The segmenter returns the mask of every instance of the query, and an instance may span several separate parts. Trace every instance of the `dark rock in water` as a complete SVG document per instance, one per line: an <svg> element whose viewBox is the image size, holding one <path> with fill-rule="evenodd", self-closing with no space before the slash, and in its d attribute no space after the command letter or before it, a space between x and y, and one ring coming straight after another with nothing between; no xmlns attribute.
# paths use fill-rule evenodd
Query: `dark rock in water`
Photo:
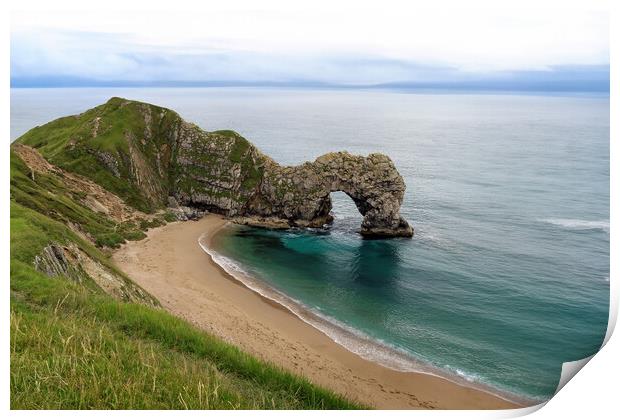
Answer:
<svg viewBox="0 0 620 420"><path fill-rule="evenodd" d="M327 154L298 166L281 166L258 150L255 146L234 131L205 132L197 126L185 121L173 111L152 105L119 98L113 98L105 104L73 117L65 117L29 131L17 141L39 149L46 159L62 168L82 174L122 197L131 205L143 211L152 211L167 204L180 220L196 218L208 211L225 215L240 223L277 228L298 227L320 227L332 221L330 192L341 191L351 197L363 217L360 233L367 237L413 236L413 230L399 214L405 190L405 184L390 158L378 153L364 157L342 152Z"/></svg>

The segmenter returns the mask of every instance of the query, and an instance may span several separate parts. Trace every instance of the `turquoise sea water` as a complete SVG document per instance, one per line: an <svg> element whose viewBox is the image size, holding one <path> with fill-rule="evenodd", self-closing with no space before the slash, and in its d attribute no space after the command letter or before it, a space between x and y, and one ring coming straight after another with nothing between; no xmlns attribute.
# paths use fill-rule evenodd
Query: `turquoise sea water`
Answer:
<svg viewBox="0 0 620 420"><path fill-rule="evenodd" d="M591 355L599 349L607 327L609 290L609 97L407 93L403 92L225 88L221 89L28 89L12 90L11 117L12 139L33 126L62 115L80 112L115 95L142 100L172 108L207 130L234 128L282 164L297 164L329 151L342 150L363 154L379 151L391 156L408 186L401 213L415 227L414 239L364 240L356 233L362 218L349 198L341 193L333 193L335 221L331 227L315 230L274 231L233 226L217 238L215 251L228 268L251 279L256 288L297 308L300 313L313 314L309 320L351 350L395 368L427 370L513 397L539 400L551 397L558 383L562 363Z"/></svg>

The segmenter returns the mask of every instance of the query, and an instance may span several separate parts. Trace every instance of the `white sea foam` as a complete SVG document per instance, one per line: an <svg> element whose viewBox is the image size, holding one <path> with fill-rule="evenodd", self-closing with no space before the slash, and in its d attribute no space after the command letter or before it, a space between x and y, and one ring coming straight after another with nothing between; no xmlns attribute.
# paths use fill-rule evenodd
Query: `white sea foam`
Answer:
<svg viewBox="0 0 620 420"><path fill-rule="evenodd" d="M543 219L540 221L562 227L571 230L602 230L609 233L610 229L610 225L609 220L596 220L592 221L590 220L572 219L552 218L547 219Z"/></svg>
<svg viewBox="0 0 620 420"><path fill-rule="evenodd" d="M458 376L462 377L464 379L469 382L473 382L481 380L479 379L481 378L477 375L468 373L460 369L456 368L454 370Z"/></svg>
<svg viewBox="0 0 620 420"><path fill-rule="evenodd" d="M366 334L322 313L318 312L319 308L310 308L299 301L284 294L263 282L258 280L239 264L233 260L220 254L206 244L206 233L197 240L200 246L223 270L253 291L283 306L300 319L322 332L339 345L367 360L372 361L388 368L398 371L423 373L443 378L455 383L482 390L512 402L523 403L539 402L540 401L527 399L512 393L500 391L493 387L485 384L479 377L448 366L443 369L439 368L415 358L403 350L390 345L379 339L370 337Z"/></svg>

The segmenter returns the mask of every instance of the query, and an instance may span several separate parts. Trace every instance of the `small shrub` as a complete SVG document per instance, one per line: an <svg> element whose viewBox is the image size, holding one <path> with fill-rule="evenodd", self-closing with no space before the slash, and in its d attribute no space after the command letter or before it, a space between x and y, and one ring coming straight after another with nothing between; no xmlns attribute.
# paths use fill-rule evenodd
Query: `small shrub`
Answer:
<svg viewBox="0 0 620 420"><path fill-rule="evenodd" d="M143 239L147 236L146 235L143 231L135 230L134 231L130 231L125 233L124 236L125 239L131 241L135 241Z"/></svg>
<svg viewBox="0 0 620 420"><path fill-rule="evenodd" d="M98 247L118 248L121 244L125 243L125 240L119 233L114 232L110 233L105 233L95 236L95 242Z"/></svg>

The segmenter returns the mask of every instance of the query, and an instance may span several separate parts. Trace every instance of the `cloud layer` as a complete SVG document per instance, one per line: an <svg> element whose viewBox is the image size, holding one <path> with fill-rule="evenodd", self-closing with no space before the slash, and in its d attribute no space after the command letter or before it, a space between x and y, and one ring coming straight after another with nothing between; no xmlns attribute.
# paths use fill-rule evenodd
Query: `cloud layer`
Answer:
<svg viewBox="0 0 620 420"><path fill-rule="evenodd" d="M168 82L183 83L260 83L358 85L390 84L475 84L481 81L548 80L551 73L562 79L609 81L609 26L605 3L585 0L581 2L544 2L546 8L529 1L424 2L422 7L389 7L389 3L380 8L318 7L306 11L298 8L250 9L215 9L196 12L44 12L13 13L12 18L11 57L12 86L66 81L100 84L116 82L143 84Z"/></svg>

